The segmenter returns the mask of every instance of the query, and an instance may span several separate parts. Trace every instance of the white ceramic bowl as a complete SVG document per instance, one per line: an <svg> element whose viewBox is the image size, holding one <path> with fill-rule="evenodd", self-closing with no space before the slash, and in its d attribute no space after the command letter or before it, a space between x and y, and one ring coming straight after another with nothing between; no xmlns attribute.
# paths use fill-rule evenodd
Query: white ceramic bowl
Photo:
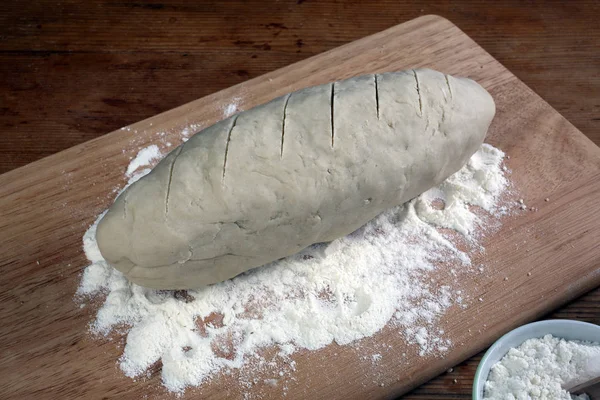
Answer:
<svg viewBox="0 0 600 400"><path fill-rule="evenodd" d="M497 362L513 347L517 347L527 340L533 338L540 338L548 334L568 340L575 340L596 342L600 342L600 326L585 322L570 320L546 320L528 324L515 329L509 332L496 341L488 350L483 357L476 371L473 387L472 398L475 400L483 400L483 395L484 385L487 380L490 369Z"/></svg>

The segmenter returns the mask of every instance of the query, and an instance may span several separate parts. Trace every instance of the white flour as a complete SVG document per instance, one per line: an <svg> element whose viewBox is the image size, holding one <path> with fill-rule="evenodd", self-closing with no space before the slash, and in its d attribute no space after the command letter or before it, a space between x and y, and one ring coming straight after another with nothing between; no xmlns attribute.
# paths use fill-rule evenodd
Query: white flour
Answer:
<svg viewBox="0 0 600 400"><path fill-rule="evenodd" d="M137 155L130 163L127 169L126 174L127 177L131 177L140 167L150 165L154 161L163 157L157 145L152 145L147 147L140 150Z"/></svg>
<svg viewBox="0 0 600 400"><path fill-rule="evenodd" d="M221 117L226 118L234 114L239 111L238 106L239 102L241 99L237 97L234 97L228 105L223 107L222 111L223 113Z"/></svg>
<svg viewBox="0 0 600 400"><path fill-rule="evenodd" d="M475 251L481 250L478 242L484 220L471 211L469 203L487 210L485 221L496 221L505 210L497 205L508 184L502 166L504 153L489 145L483 145L462 170L437 187L406 204L385 212L351 235L326 244L315 245L298 254L243 274L231 280L198 290L182 291L160 291L144 288L128 282L121 273L108 266L99 253L95 239L96 223L84 234L84 250L91 263L85 270L78 293L79 297L105 294L106 298L91 326L93 332L106 335L124 324L130 327L120 365L126 375L132 377L144 376L155 363L162 362L162 381L168 390L180 392L189 386L198 386L220 372L237 371L250 377L241 384L252 385L261 370L270 370L276 365L274 378L263 381L276 381L292 375L296 364L288 356L300 349L316 350L333 343L345 345L374 334L387 325L391 326L423 355L443 354L452 345L435 323L452 304L466 308L467 300L460 289L460 275L452 286L441 286L435 282L435 275L450 269L455 277L462 271L473 270L469 253L459 250L451 235L442 234L437 227L451 228L460 232ZM275 345L280 349L276 359L266 359L259 350ZM440 210L439 198L445 201L445 208ZM374 362L386 356L377 352ZM138 179L147 169L132 179Z"/></svg>
<svg viewBox="0 0 600 400"><path fill-rule="evenodd" d="M600 343L590 343L574 341L567 341L547 335L543 338L527 340L517 348L513 348L497 363L493 366L484 387L485 400L525 399L581 400L588 399L587 395L572 396L560 386L572 387L600 375Z"/></svg>

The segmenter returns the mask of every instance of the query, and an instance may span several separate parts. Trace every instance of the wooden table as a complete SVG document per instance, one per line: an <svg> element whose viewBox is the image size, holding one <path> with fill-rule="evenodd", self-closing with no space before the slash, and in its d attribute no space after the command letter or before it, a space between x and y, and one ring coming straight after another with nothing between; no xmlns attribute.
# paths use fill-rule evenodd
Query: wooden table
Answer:
<svg viewBox="0 0 600 400"><path fill-rule="evenodd" d="M600 6L591 1L574 1L564 4L506 2L454 2L442 5L427 1L410 5L395 1L375 1L319 2L310 0L265 2L118 2L114 1L96 2L74 0L59 3L42 1L33 2L5 1L0 4L0 122L0 173L10 170L157 113L421 15L435 13L450 19L531 87L596 143L600 144L600 32L597 21ZM479 355L405 396L409 399L447 399L470 398L471 384ZM600 288L549 316L559 318L570 318L600 323Z"/></svg>

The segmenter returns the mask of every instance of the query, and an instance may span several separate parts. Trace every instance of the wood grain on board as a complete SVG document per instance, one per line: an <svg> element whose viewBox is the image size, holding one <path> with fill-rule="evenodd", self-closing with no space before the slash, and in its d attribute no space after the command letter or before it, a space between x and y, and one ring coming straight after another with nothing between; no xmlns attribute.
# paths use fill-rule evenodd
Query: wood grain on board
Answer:
<svg viewBox="0 0 600 400"><path fill-rule="evenodd" d="M296 380L287 383L288 398L382 398L400 395L483 349L500 334L520 324L539 317L600 284L600 249L595 245L600 232L600 149L453 24L437 16L425 16L259 77L143 121L0 176L0 231L2 235L0 298L3 326L0 338L0 392L3 398L112 397L132 398L165 396L156 372L147 381L134 383L122 375L115 364L122 350L115 341L91 339L86 330L95 308L79 309L73 298L85 260L81 247L81 236L98 214L112 203L115 185L123 185L125 167L141 147L160 142L157 133L164 131L173 143L180 141L179 130L192 123L205 126L220 119L224 109L234 98L243 110L296 89L360 74L427 66L447 73L472 77L486 87L496 99L498 111L487 140L511 156L507 163L512 172L512 181L528 206L539 208L507 218L499 231L485 241L486 252L479 260L487 266L486 273L472 277L464 291L472 301L465 310L454 306L444 316L440 325L455 344L444 358L419 357L390 326L360 344L368 349L384 342L407 356L385 355L375 371L365 365L352 347L329 346L319 351L294 354L297 366ZM221 377L188 394L214 398L240 397L244 389L231 377ZM269 398L280 398L283 386L257 385L252 390Z"/></svg>

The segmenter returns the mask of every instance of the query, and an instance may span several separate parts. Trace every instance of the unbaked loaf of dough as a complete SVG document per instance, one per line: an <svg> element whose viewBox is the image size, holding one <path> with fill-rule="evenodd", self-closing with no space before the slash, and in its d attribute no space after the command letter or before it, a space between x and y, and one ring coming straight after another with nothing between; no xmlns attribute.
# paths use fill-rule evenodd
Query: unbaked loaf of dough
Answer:
<svg viewBox="0 0 600 400"><path fill-rule="evenodd" d="M228 118L199 132L164 158L150 173L123 192L100 222L97 231L98 246L105 259L138 285L160 289L196 288L231 278L243 272L297 252L314 243L330 241L352 232L386 209L403 203L436 185L461 168L482 143L495 112L494 101L487 91L472 80L452 77L435 71L423 69L361 76L297 91Z"/></svg>

